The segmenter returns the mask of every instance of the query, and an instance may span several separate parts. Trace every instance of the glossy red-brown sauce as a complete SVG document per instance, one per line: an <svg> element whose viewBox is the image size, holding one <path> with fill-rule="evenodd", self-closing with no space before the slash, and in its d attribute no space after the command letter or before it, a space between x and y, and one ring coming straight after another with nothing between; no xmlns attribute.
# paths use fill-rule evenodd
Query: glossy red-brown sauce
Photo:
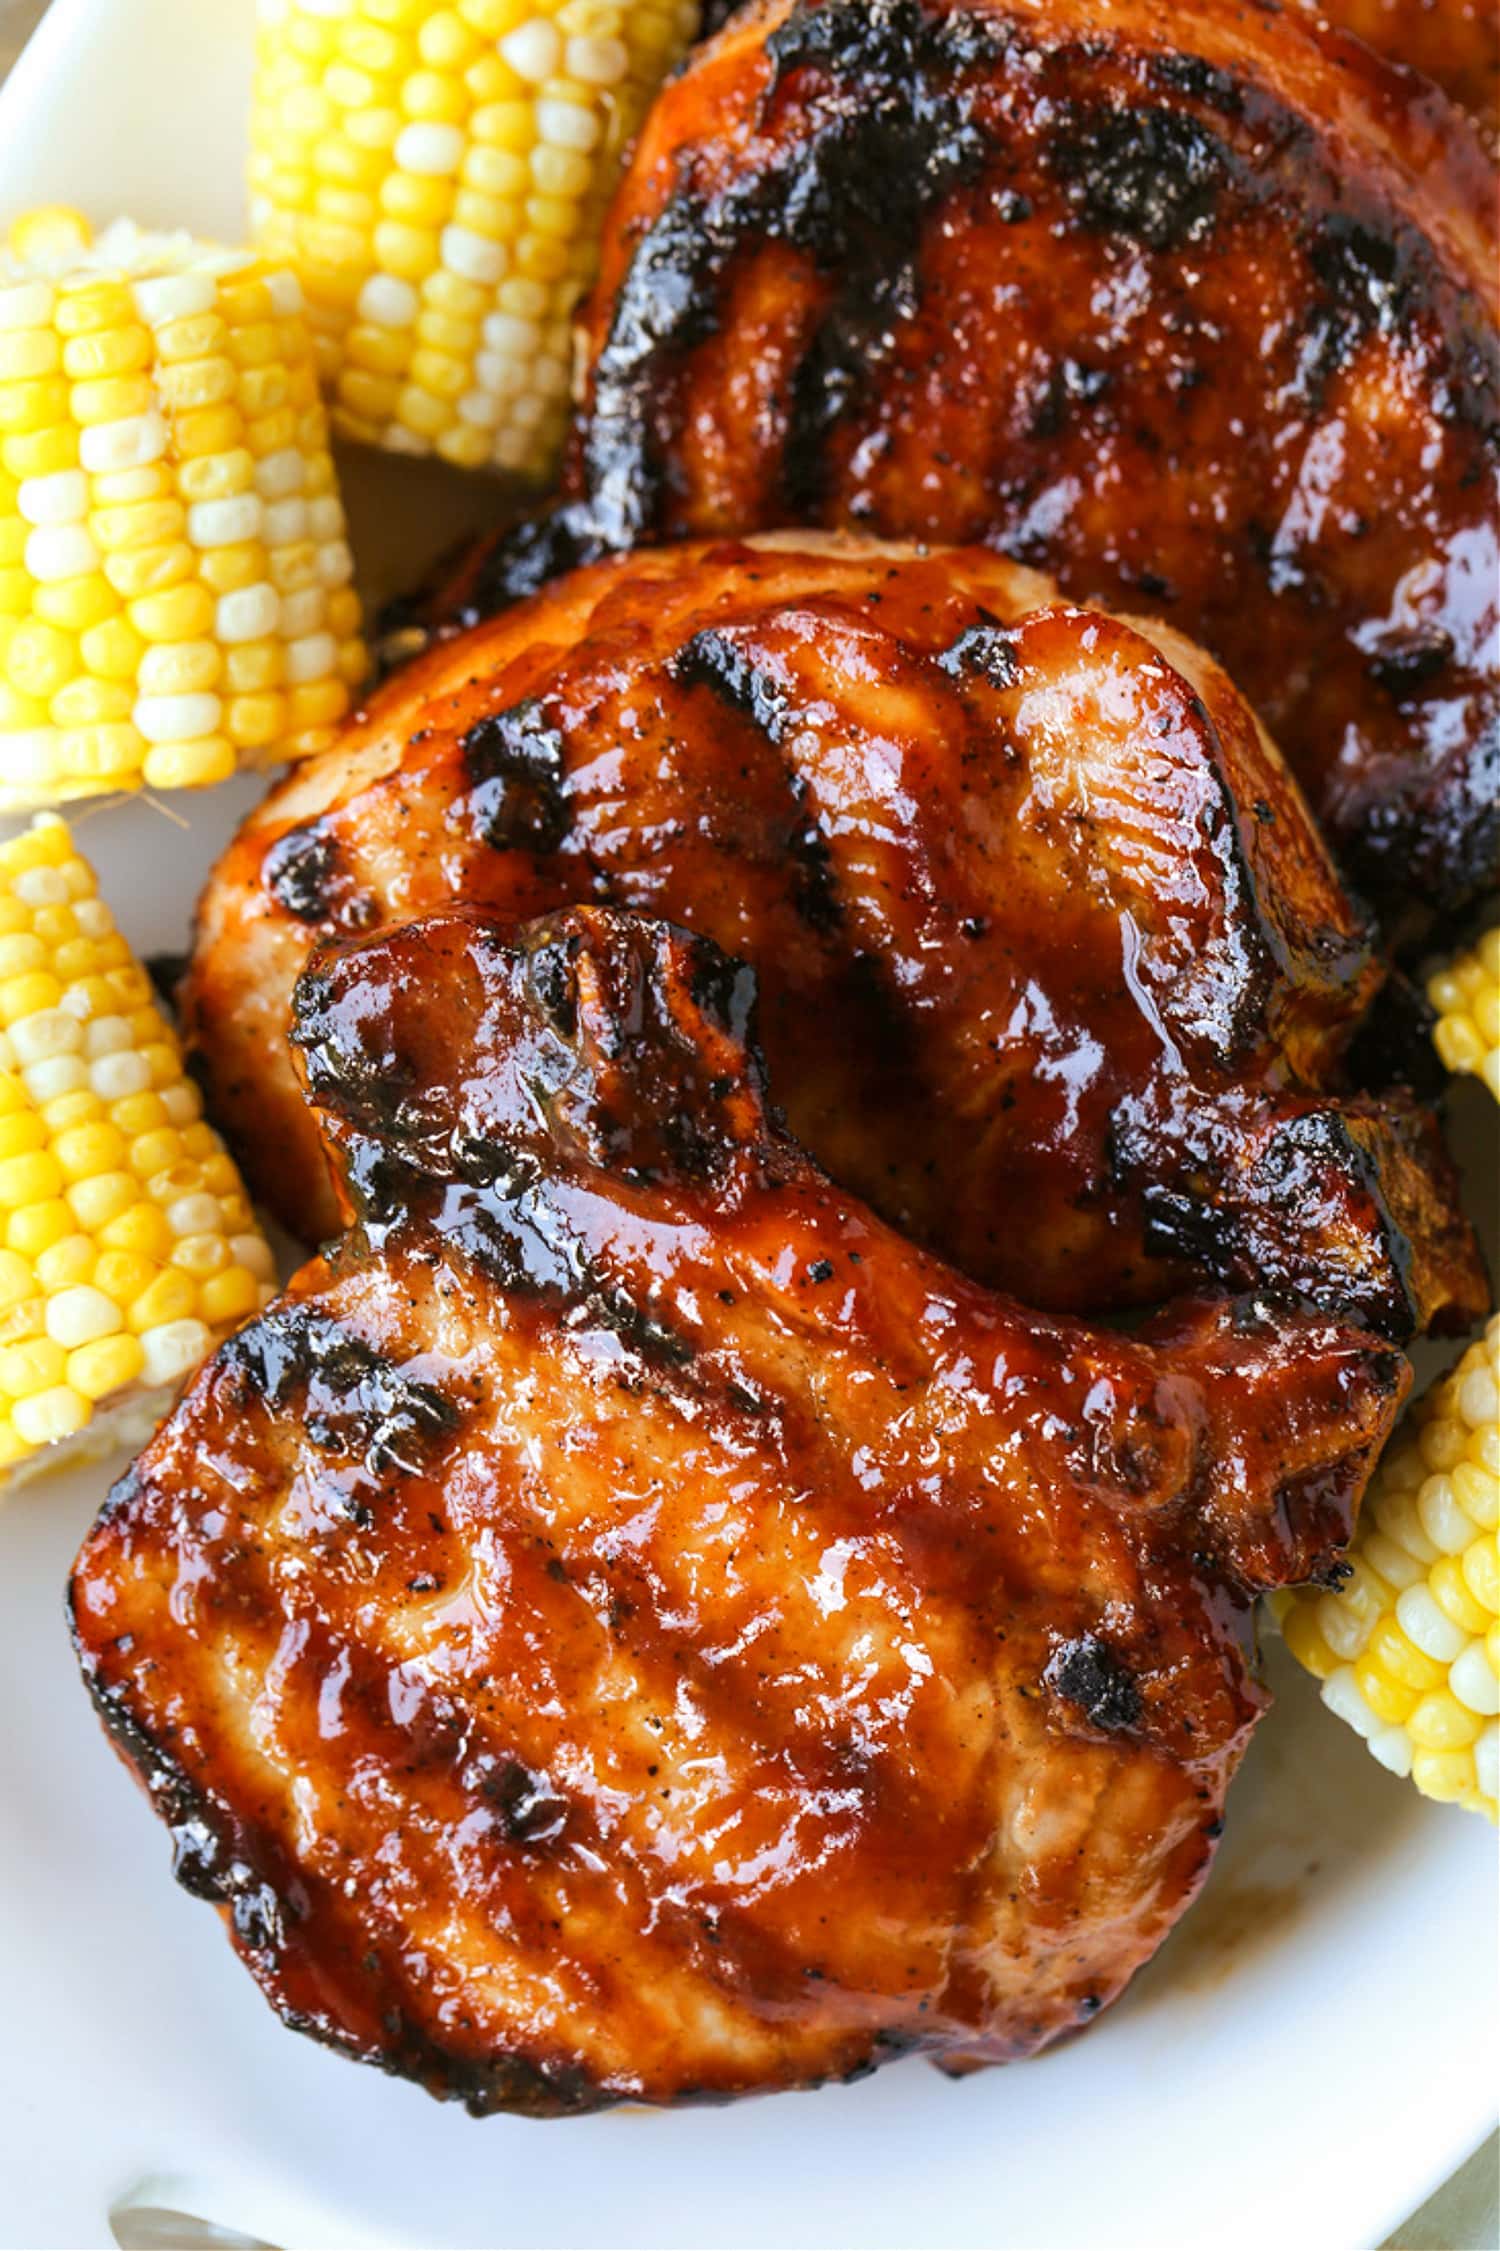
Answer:
<svg viewBox="0 0 1500 2251"><path fill-rule="evenodd" d="M1252 1591L1330 1567L1407 1381L1400 1358L1355 1329L1246 1302L1178 1307L1132 1339L1025 1313L918 1252L815 1171L773 1121L745 1038L751 981L704 942L604 910L577 909L516 938L474 914L435 918L327 957L300 991L298 1040L361 1224L212 1360L113 1497L81 1554L71 1590L76 1640L100 1710L174 1831L179 1876L225 1906L239 1952L289 2020L483 2110L699 2099L813 2082L916 2050L952 2062L1015 2057L1090 2019L1155 1946L1202 1880L1231 1774L1263 1699L1247 1665Z"/></svg>

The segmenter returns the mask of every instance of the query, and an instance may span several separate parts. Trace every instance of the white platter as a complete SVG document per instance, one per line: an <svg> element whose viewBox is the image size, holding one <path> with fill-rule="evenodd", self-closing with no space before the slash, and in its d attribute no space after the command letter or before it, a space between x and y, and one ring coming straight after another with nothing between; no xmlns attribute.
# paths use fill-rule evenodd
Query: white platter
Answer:
<svg viewBox="0 0 1500 2251"><path fill-rule="evenodd" d="M1481 1821L1425 1805L1376 1766L1275 1649L1271 1669L1281 1694L1231 1799L1227 1839L1205 1899L1129 1995L1088 2037L1032 2063L951 2085L920 2066L900 2066L854 2088L664 2118L631 2113L567 2124L472 2120L282 2031L232 1958L215 1917L169 1882L166 1841L92 1720L63 1632L60 1594L69 1559L112 1472L96 1470L26 1490L0 1512L0 2243L12 2246L108 2245L110 2209L140 2203L174 2206L282 2245L657 2246L1061 2246L1080 2251L1282 2243L1351 2251L1376 2244L1452 2171L1493 2125L1499 2081L1495 1840ZM59 0L0 100L0 218L44 198L209 232L236 233L252 0ZM89 814L81 838L138 949L180 949L197 882L256 788L246 783L162 810L138 802ZM356 537L420 507L430 549L488 496L374 463L353 473ZM1493 1196L1494 1114L1474 1087L1458 1105L1474 1188Z"/></svg>

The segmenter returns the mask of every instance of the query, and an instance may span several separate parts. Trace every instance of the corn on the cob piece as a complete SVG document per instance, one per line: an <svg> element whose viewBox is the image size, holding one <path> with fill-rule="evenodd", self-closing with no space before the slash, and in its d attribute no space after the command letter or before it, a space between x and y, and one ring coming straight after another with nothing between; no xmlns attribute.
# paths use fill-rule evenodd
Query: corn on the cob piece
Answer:
<svg viewBox="0 0 1500 2251"><path fill-rule="evenodd" d="M1479 1075L1495 1098L1500 1101L1500 927L1499 923L1484 934L1474 947L1429 979L1427 994L1439 1017L1433 1038L1443 1062L1452 1073Z"/></svg>
<svg viewBox="0 0 1500 2251"><path fill-rule="evenodd" d="M94 243L78 215L54 209L18 220L0 257L0 810L19 810L141 784L169 789L215 782L244 764L269 765L325 746L365 668L359 609L312 346L296 277L250 256L116 226Z"/></svg>
<svg viewBox="0 0 1500 2251"><path fill-rule="evenodd" d="M1281 1606L1281 1629L1296 1659L1323 1682L1322 1700L1366 1738L1374 1755L1395 1773L1409 1774L1423 1793L1496 1816L1500 1776L1500 1593L1500 1315L1451 1372L1428 1393L1371 1484L1350 1551L1354 1577L1336 1594L1303 1589Z"/></svg>
<svg viewBox="0 0 1500 2251"><path fill-rule="evenodd" d="M146 1433L180 1381L221 1336L270 1296L274 1266L233 1163L201 1115L201 1098L184 1073L180 1048L61 819L50 813L0 847L0 1481Z"/></svg>
<svg viewBox="0 0 1500 2251"><path fill-rule="evenodd" d="M594 276L603 209L627 145L658 83L698 29L696 0L275 0L262 0L251 140L252 224L266 255L293 266L304 285L337 429L360 441L543 478L554 469L569 406L572 311Z"/></svg>

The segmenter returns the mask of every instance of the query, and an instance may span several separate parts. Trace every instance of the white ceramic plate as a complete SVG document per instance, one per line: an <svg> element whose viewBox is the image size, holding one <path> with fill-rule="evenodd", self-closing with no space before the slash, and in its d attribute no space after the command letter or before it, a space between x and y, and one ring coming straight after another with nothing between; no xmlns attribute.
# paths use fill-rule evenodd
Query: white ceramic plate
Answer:
<svg viewBox="0 0 1500 2251"><path fill-rule="evenodd" d="M1375 2245L1455 2168L1492 2125L1500 2070L1496 2031L1496 1855L1482 1822L1426 1805L1380 1770L1273 1649L1280 1696L1232 1795L1226 1842L1206 1897L1121 2005L1083 2039L1031 2063L953 2084L914 2064L851 2088L669 2118L627 2113L565 2124L472 2120L282 2031L231 1954L215 1916L170 1883L165 1839L93 1721L62 1630L61 1591L70 1557L112 1472L96 1470L25 1491L0 1512L0 2237L8 2245L107 2245L111 2208L165 2204L283 2244L554 2246L1110 2246L1316 2244L1324 2251ZM43 198L234 235L253 0L59 0L0 101L0 217ZM88 814L81 837L138 949L180 949L196 885L256 787L238 784L162 811L141 802ZM420 520L430 549L487 495L372 463L353 477L355 527ZM1460 1123L1479 1172L1494 1140L1485 1096L1469 1088Z"/></svg>

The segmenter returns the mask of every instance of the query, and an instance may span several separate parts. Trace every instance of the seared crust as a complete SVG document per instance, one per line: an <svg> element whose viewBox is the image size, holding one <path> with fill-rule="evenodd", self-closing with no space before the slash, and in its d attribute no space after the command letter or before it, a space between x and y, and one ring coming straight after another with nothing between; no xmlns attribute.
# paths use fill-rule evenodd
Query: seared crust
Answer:
<svg viewBox="0 0 1500 2251"><path fill-rule="evenodd" d="M901 2052L989 2062L1026 2054L1097 2014L1159 1942L1206 1872L1229 1778L1264 1699L1248 1669L1252 1593L1331 1569L1408 1379L1400 1357L1360 1331L1252 1302L1177 1307L1132 1338L1029 1315L917 1252L816 1172L775 1123L746 1034L752 981L705 941L605 909L575 909L514 936L473 913L443 916L323 955L299 988L298 1041L362 1225L215 1356L111 1499L75 1568L73 1630L100 1711L174 1831L179 1876L225 1906L234 1944L287 2020L475 2108L555 2113L613 2102L713 2100L864 2071Z"/></svg>
<svg viewBox="0 0 1500 2251"><path fill-rule="evenodd" d="M1431 1324L1466 1327L1485 1309L1486 1285L1435 1126L1406 1096L1355 1097L1343 1083L1341 1053L1382 983L1369 941L1276 754L1219 669L1168 629L1070 607L1039 579L985 550L930 556L809 535L642 555L589 568L398 675L331 752L275 792L223 859L205 894L183 1008L211 1098L262 1194L303 1235L330 1231L337 1217L284 1041L290 990L318 935L347 934L467 898L518 921L576 899L605 898L703 930L761 972L767 1050L795 1132L836 1177L967 1271L1055 1309L1157 1301L1194 1279L1281 1289L1399 1336Z"/></svg>
<svg viewBox="0 0 1500 2251"><path fill-rule="evenodd" d="M1424 75L1442 88L1473 117L1493 149L1500 138L1500 20L1490 0L1298 0L1306 11L1360 38L1389 59Z"/></svg>
<svg viewBox="0 0 1500 2251"><path fill-rule="evenodd" d="M573 505L453 582L438 607L469 616L536 584L562 561L630 543L796 522L847 524L889 536L992 541L1082 598L1159 612L1216 653L1280 741L1354 880L1402 936L1491 886L1500 845L1495 482L1500 409L1493 173L1466 121L1435 92L1357 43L1298 14L1232 0L766 0L700 51L654 106L610 218L601 279L585 323L586 397L570 471Z"/></svg>

